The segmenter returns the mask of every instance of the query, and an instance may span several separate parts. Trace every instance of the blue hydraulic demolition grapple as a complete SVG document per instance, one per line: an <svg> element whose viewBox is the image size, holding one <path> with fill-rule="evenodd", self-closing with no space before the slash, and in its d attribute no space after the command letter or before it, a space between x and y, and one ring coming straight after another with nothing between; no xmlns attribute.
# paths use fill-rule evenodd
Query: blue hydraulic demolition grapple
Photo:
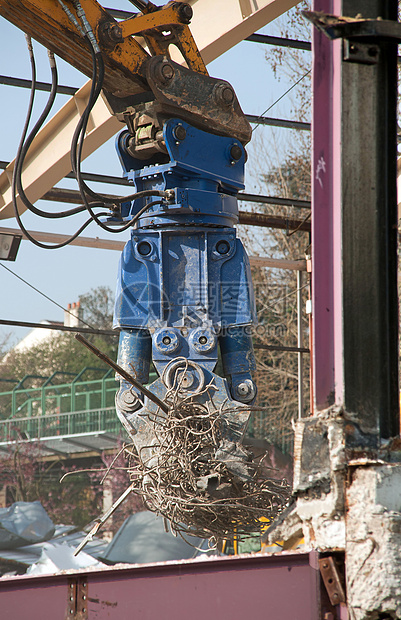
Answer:
<svg viewBox="0 0 401 620"><path fill-rule="evenodd" d="M115 306L114 327L121 329L118 363L142 384L148 383L151 360L160 377L147 388L164 402L171 389L182 398L204 404L210 401L225 420L224 435L217 453L238 473L247 476L241 442L249 417L249 406L257 395L252 375L255 365L250 327L256 320L255 305L248 257L233 225L238 222L237 192L243 188L245 151L239 140L202 131L177 118L172 118L163 123L162 150L160 158L152 152L148 159L138 159L130 147L131 133L124 130L117 139L117 146L125 176L133 182L137 191L156 190L167 192L169 198L155 201L153 197L145 197L123 205L125 219L138 216L136 227L122 254ZM153 445L158 406L123 379L116 399L118 415L139 451ZM224 377L214 374L218 358L219 347Z"/></svg>

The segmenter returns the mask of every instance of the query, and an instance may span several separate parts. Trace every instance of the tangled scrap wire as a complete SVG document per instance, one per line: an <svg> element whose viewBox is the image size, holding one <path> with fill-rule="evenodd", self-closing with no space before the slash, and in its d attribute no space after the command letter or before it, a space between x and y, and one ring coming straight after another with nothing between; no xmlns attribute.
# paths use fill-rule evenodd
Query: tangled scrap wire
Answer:
<svg viewBox="0 0 401 620"><path fill-rule="evenodd" d="M166 518L174 534L196 536L207 539L214 544L219 540L250 536L261 529L261 517L270 522L287 506L291 491L287 480L278 480L266 477L266 467L261 458L258 463L246 462L248 475L244 479L229 470L229 463L216 459L216 452L224 442L228 425L223 416L231 411L224 404L218 408L213 403L213 399L207 399L205 405L195 401L195 396L183 396L178 384L167 392L165 402L169 404L169 413L165 416L158 415L153 420L156 441L137 452L133 448L129 448L130 464L129 470L134 492L140 494L148 508ZM210 391L214 386L210 384L202 392ZM241 447L242 453L246 455L245 449Z"/></svg>

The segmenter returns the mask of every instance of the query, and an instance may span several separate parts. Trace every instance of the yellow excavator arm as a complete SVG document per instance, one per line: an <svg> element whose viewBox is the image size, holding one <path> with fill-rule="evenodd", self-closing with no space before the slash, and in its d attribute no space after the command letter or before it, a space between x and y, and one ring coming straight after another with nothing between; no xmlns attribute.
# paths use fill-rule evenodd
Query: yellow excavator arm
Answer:
<svg viewBox="0 0 401 620"><path fill-rule="evenodd" d="M131 0L142 11L127 20L119 22L95 0L0 0L0 14L59 56L88 76L92 78L95 65L94 54L101 54L103 67L102 88L111 112L126 125L133 136L139 127L152 125L152 142L166 119L177 116L201 129L220 135L230 135L245 144L250 140L251 130L230 84L210 77L188 26L192 16L192 6L183 2L171 2L160 8L145 0ZM173 61L170 52L172 46L178 49L182 57L182 64Z"/></svg>
<svg viewBox="0 0 401 620"><path fill-rule="evenodd" d="M124 22L118 22L95 0L82 0L78 3L70 0L0 0L0 14L40 43L89 77L92 77L92 60L90 51L83 34L78 13L80 4L101 51L105 67L104 88L116 97L124 97L148 90L144 65L150 56L160 55L170 57L169 48L172 44L179 49L189 69L207 75L207 71L188 26L192 13L191 7L187 4L179 2L171 2L163 7L156 7L150 3L143 2L142 11L148 11L144 14L137 14ZM135 37L142 37L142 46Z"/></svg>

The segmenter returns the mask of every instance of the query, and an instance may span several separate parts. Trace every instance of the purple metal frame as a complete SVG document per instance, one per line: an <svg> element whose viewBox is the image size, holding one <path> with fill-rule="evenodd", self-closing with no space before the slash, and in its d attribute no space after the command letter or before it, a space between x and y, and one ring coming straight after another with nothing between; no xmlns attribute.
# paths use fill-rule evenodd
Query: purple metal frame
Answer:
<svg viewBox="0 0 401 620"><path fill-rule="evenodd" d="M312 254L313 339L314 344L313 363L315 410L322 410L335 403L340 405L343 400L342 292L341 256L341 142L341 89L340 77L341 55L341 41L332 42L315 28L312 28L312 43L313 55L312 78ZM314 0L312 10L341 15L341 0Z"/></svg>
<svg viewBox="0 0 401 620"><path fill-rule="evenodd" d="M321 585L317 553L283 553L275 556L257 554L224 558L211 557L185 561L132 566L48 576L23 576L0 579L1 617L18 620L24 618L32 620L64 620L68 617L83 620L127 620L134 617L143 620L201 620L217 618L231 620L247 617L257 620L276 618L283 620L317 620L321 617ZM81 594L77 612L72 611L70 598L74 589Z"/></svg>

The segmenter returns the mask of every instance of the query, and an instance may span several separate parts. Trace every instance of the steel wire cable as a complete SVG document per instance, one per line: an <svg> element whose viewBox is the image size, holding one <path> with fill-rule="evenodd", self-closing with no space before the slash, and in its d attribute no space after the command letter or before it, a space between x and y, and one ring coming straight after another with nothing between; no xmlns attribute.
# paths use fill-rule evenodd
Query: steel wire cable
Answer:
<svg viewBox="0 0 401 620"><path fill-rule="evenodd" d="M307 71L293 84L278 98L270 105L269 105L267 109L259 115L257 117L253 122L257 123L259 119L260 119L269 111L280 101L294 88L306 77L311 73L311 69ZM261 125L257 124L256 124L254 128L252 129L252 133Z"/></svg>
<svg viewBox="0 0 401 620"><path fill-rule="evenodd" d="M0 262L0 266L36 292L65 312L67 312L71 317L77 318L74 314L43 292L30 283L21 276L16 273L9 268L2 262ZM86 325L91 329L95 330L95 328L81 318L80 322Z"/></svg>

